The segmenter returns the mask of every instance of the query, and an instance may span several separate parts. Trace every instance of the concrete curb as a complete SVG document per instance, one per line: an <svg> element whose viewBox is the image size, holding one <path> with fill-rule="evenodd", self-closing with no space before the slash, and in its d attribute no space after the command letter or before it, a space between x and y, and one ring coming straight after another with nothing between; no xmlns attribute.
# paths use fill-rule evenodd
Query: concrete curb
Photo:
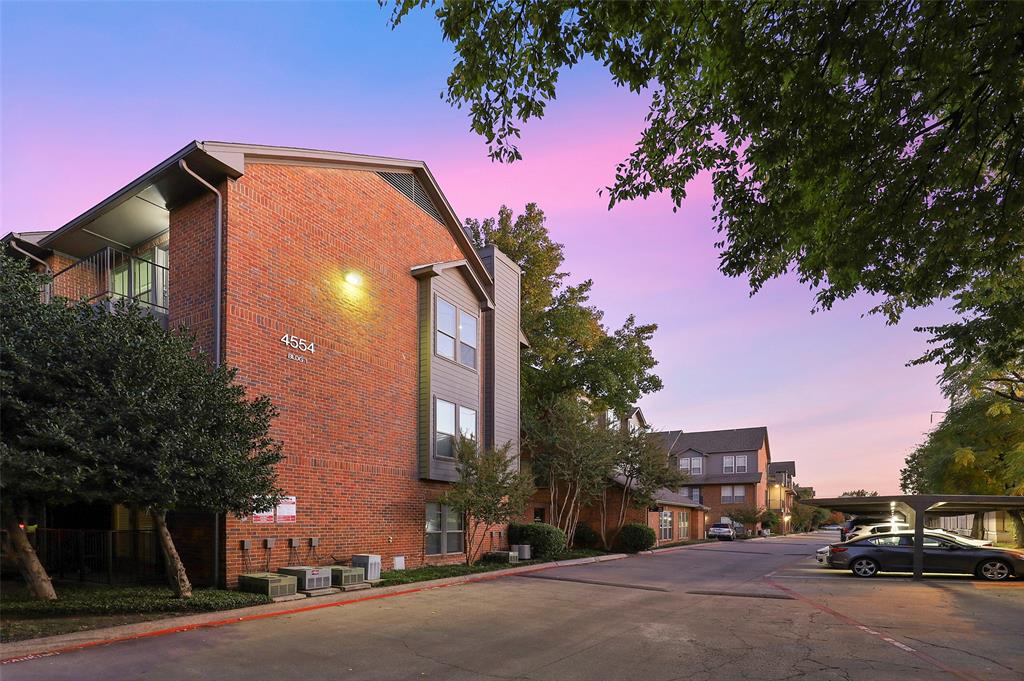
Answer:
<svg viewBox="0 0 1024 681"><path fill-rule="evenodd" d="M498 579L504 577L561 567L594 563L627 558L627 554L609 554L600 556L551 562L474 574L378 588L296 601L274 603L237 609L195 614L15 642L0 644L0 664L7 664L135 639L152 637L204 628L214 628L242 622L304 612L415 593L427 590Z"/></svg>

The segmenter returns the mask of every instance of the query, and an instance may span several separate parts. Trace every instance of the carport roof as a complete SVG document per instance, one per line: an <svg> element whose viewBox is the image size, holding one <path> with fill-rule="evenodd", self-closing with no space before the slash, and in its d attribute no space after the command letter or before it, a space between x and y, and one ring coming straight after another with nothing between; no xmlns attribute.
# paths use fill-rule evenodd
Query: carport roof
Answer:
<svg viewBox="0 0 1024 681"><path fill-rule="evenodd" d="M934 515L959 515L1004 510L1024 510L1024 496L982 495L955 495L927 494L925 495L904 495L865 497L845 497L800 499L798 503L825 508L855 515L860 514L866 515L889 514L894 505L904 504L918 511Z"/></svg>

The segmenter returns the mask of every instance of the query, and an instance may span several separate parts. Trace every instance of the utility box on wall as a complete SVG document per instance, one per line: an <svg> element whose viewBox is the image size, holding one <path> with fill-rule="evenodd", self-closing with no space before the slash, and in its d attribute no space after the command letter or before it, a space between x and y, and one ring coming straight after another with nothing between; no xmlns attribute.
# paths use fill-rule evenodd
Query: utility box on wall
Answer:
<svg viewBox="0 0 1024 681"><path fill-rule="evenodd" d="M365 578L369 581L376 581L380 579L381 569L381 558L379 555L367 554L356 554L352 556L352 567L362 567L365 572Z"/></svg>

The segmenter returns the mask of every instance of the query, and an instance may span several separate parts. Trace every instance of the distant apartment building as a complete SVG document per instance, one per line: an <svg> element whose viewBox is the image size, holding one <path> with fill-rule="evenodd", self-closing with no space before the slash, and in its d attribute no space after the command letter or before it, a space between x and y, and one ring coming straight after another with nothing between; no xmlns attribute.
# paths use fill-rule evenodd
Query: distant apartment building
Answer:
<svg viewBox="0 0 1024 681"><path fill-rule="evenodd" d="M241 518L182 510L168 518L179 549L195 582L235 585L238 573L298 563L327 563L359 553L381 554L385 570L401 557L407 566L464 561L463 518L439 500L457 475L452 447L457 436L476 438L484 447L510 443L517 462L519 437L520 269L494 246L475 248L426 165L418 161L303 149L194 141L54 232L10 235L7 248L53 270L52 294L104 304L120 298L136 299L167 328L187 327L211 357L239 369L238 378L254 394L267 394L280 411L272 433L284 443L285 460L279 465L279 483L291 498L265 515ZM83 529L145 531L145 519L118 509L51 509L49 519ZM484 549L508 545L504 527L492 530Z"/></svg>
<svg viewBox="0 0 1024 681"><path fill-rule="evenodd" d="M659 433L669 457L681 471L689 476L690 482L680 490L681 494L707 507L707 523L733 523L729 511L743 505L774 510L782 517L788 516L795 498L795 462L772 462L767 427L755 427L726 430L685 432L677 430ZM744 528L749 532L756 532L761 527L757 525Z"/></svg>

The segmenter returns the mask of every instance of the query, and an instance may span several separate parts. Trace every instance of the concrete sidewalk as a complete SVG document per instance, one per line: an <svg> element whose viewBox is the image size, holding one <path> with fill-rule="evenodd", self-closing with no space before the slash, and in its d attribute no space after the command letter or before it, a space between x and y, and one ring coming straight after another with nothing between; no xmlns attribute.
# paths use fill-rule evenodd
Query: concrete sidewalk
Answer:
<svg viewBox="0 0 1024 681"><path fill-rule="evenodd" d="M105 645L118 642L204 628L213 628L235 623L262 619L420 592L427 590L496 579L504 577L561 567L587 564L627 558L628 554L610 554L600 556L558 561L481 573L338 594L301 600L294 600L237 609L187 615L118 626L0 644L0 665L79 649Z"/></svg>

